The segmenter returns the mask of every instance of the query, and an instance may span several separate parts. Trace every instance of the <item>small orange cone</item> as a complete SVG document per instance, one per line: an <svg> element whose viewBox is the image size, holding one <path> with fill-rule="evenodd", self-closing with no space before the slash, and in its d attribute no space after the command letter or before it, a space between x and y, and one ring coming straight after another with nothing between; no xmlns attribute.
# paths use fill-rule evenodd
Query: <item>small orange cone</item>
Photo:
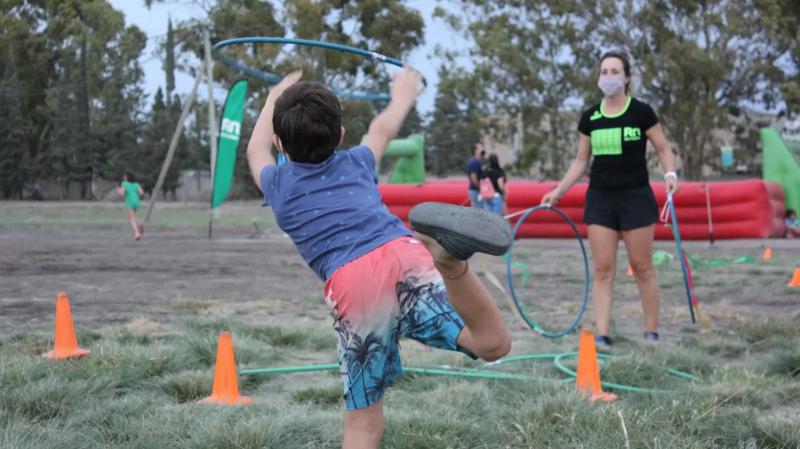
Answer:
<svg viewBox="0 0 800 449"><path fill-rule="evenodd" d="M241 404L251 404L253 400L247 397L240 396L239 392L231 333L224 331L219 336L213 384L212 395L198 402L214 404L234 405Z"/></svg>
<svg viewBox="0 0 800 449"><path fill-rule="evenodd" d="M593 401L611 402L616 400L617 396L613 394L603 392L600 377L595 341L593 333L585 329L581 334L579 343L578 362L576 378L576 387L578 391L590 394L589 401Z"/></svg>
<svg viewBox="0 0 800 449"><path fill-rule="evenodd" d="M56 360L80 357L90 354L90 350L78 347L70 308L68 294L61 292L57 294L56 303L55 334L54 349L42 355L42 356L52 360Z"/></svg>
<svg viewBox="0 0 800 449"><path fill-rule="evenodd" d="M634 274L634 270L633 272L632 266L629 265L627 271L627 276L633 276Z"/></svg>
<svg viewBox="0 0 800 449"><path fill-rule="evenodd" d="M770 247L767 247L764 252L763 255L762 259L765 261L768 260L770 260L772 256L772 251Z"/></svg>
<svg viewBox="0 0 800 449"><path fill-rule="evenodd" d="M792 279L791 280L787 285L790 287L800 287L800 268L796 268L793 273Z"/></svg>

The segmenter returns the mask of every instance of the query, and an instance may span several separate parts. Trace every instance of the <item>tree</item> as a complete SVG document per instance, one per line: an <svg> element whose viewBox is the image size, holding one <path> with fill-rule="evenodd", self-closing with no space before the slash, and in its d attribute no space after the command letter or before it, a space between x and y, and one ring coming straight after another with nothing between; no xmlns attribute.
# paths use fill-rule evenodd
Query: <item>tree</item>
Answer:
<svg viewBox="0 0 800 449"><path fill-rule="evenodd" d="M21 114L27 121L24 131L24 159L28 162L27 169L19 171L26 177L21 182L31 184L39 180L58 180L66 194L71 184L78 183L83 198L95 198L94 181L102 177L107 177L114 164L108 159L112 149L133 148L143 95L139 86L142 74L138 59L145 45L145 36L137 27L125 27L124 17L104 0L81 1L65 0L38 2L7 2L0 4L0 49L11 45L19 85ZM12 60L2 53L3 60Z"/></svg>
<svg viewBox="0 0 800 449"><path fill-rule="evenodd" d="M172 25L171 18L168 18L168 24L167 35L165 45L165 55L164 68L166 76L166 93L167 103L170 104L172 96L175 89L175 56L174 52L175 48L174 33Z"/></svg>
<svg viewBox="0 0 800 449"><path fill-rule="evenodd" d="M546 176L556 177L562 174L575 152L575 139L573 110L585 87L583 80L589 75L591 65L591 52L583 34L590 20L584 12L584 7L579 0L553 1L520 1L500 0L477 2L464 0L455 2L457 7L448 12L440 8L435 12L449 21L455 30L463 33L472 44L467 53L474 66L474 82L482 95L478 103L484 117L485 134L492 133L498 140L509 140L520 131L524 148L518 148L516 166L525 171L533 165ZM445 64L452 64L454 57L445 54ZM516 124L521 117L522 127Z"/></svg>
<svg viewBox="0 0 800 449"><path fill-rule="evenodd" d="M434 103L434 109L430 123L426 150L430 156L427 169L440 176L457 172L462 172L474 144L482 139L483 125L479 118L483 117L478 108L480 90L473 89L476 83L474 77L450 73L444 64L439 71L439 82L438 91Z"/></svg>
<svg viewBox="0 0 800 449"><path fill-rule="evenodd" d="M6 50L7 55L0 70L2 74L0 81L0 150L0 192L4 198L14 198L22 199L23 190L29 175L28 170L31 162L26 159L24 144L26 121L22 113L22 104L20 94L20 84L17 78L16 65L11 47L9 45Z"/></svg>
<svg viewBox="0 0 800 449"><path fill-rule="evenodd" d="M422 43L424 22L418 12L405 6L399 0L383 1L331 1L290 0L282 3L283 17L279 17L272 2L258 2L250 0L232 0L208 5L208 19L184 21L176 25L175 34L181 62L177 66L185 70L192 67L192 62L204 57L203 30L208 25L213 42L231 36L284 36L289 31L298 38L317 39L369 49L402 58ZM274 74L283 74L302 67L306 79L313 79L324 83L332 88L345 91L388 91L389 73L386 66L355 55L309 47L284 47L273 45L243 45L224 48L220 56L232 58L243 64ZM361 101L342 100L343 122L347 130L344 147L359 143L366 132L370 121L382 106ZM264 81L250 78L252 97L248 100L245 118L245 129L251 129L266 97L269 88ZM228 86L243 75L216 60L214 76L216 82ZM243 162L237 163L236 178L247 185L244 191L256 193ZM195 109L195 124L203 123L198 117L206 112L200 110L198 105ZM240 147L246 145L248 135L244 133Z"/></svg>
<svg viewBox="0 0 800 449"><path fill-rule="evenodd" d="M770 8L767 1L751 0L708 2L688 2L677 0L660 0L655 2L631 1L623 7L611 0L605 0L590 11L598 18L593 40L626 49L632 56L641 73L641 95L652 104L663 120L668 137L682 160L683 174L687 179L700 179L703 175L702 168L718 158L717 148L722 142L716 141L711 130L730 127L729 113L734 108L755 104L770 109L779 101L782 77L775 70L776 65L792 46L785 38L780 40L782 8Z"/></svg>
<svg viewBox="0 0 800 449"><path fill-rule="evenodd" d="M621 49L633 56L635 95L652 104L661 118L675 151L681 156L683 175L690 179L701 178L703 167L713 166L718 156L713 130L730 128L729 113L735 109L756 105L773 111L783 98L793 102L800 98L797 51L798 3L790 0L725 0L717 2L689 2L682 0L603 0L599 1L579 0L537 2L522 0L493 0L478 2L461 0L455 13L438 12L473 42L468 54L475 63L475 72L486 74L481 77L485 99L481 106L487 114L509 118L522 114L525 144L517 163L523 168L531 164L550 176L560 176L574 153L575 127L578 111L598 101L600 96L595 86L599 56L607 50Z"/></svg>

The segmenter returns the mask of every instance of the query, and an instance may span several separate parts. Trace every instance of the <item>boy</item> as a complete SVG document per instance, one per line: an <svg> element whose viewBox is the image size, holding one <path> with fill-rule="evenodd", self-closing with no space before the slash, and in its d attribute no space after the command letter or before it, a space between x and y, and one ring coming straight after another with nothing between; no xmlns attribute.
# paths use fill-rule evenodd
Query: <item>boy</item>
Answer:
<svg viewBox="0 0 800 449"><path fill-rule="evenodd" d="M328 89L317 83L298 83L302 73L291 73L272 89L255 126L246 152L251 173L280 226L292 239L304 259L325 283L324 295L334 320L346 409L343 448L378 448L383 431L382 396L386 388L401 371L398 338L403 335L435 347L458 351L487 360L495 360L510 352L510 335L493 300L475 274L469 269L466 259L477 251L500 255L511 243L511 229L501 218L486 211L433 203L420 204L409 216L417 238L383 205L375 180L375 169L389 141L395 136L420 92L421 76L406 68L395 77L390 101L385 110L373 120L363 144L349 150L336 152L344 137L339 100ZM277 166L268 148L273 143L289 162Z"/></svg>

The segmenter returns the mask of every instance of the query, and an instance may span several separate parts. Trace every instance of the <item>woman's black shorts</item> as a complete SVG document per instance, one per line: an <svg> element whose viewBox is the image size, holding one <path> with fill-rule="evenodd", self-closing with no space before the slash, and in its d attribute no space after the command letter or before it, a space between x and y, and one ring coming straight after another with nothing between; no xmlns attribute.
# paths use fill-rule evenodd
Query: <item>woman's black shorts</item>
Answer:
<svg viewBox="0 0 800 449"><path fill-rule="evenodd" d="M587 224L598 225L620 231L630 230L652 225L658 221L658 206L652 188L648 185L639 188L624 190L587 190L583 220Z"/></svg>

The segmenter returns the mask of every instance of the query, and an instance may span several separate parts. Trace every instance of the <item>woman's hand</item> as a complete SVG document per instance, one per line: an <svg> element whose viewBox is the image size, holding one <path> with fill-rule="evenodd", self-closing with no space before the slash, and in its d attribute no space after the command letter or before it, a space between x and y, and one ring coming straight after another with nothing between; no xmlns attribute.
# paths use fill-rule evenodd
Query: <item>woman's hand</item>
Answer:
<svg viewBox="0 0 800 449"><path fill-rule="evenodd" d="M562 195L558 189L554 189L543 196L541 201L541 205L546 205L552 207L556 205L559 201Z"/></svg>
<svg viewBox="0 0 800 449"><path fill-rule="evenodd" d="M678 178L670 176L664 178L664 183L666 184L667 188L667 193L672 194L678 193L678 190L680 190L680 186L678 186Z"/></svg>

